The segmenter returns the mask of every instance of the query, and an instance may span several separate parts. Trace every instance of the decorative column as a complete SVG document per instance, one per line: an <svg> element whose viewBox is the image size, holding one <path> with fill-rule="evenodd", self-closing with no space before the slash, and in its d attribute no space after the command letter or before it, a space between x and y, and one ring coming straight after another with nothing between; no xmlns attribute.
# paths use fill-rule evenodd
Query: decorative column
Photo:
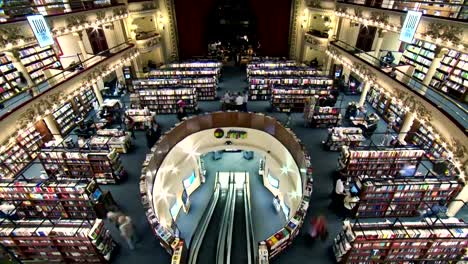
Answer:
<svg viewBox="0 0 468 264"><path fill-rule="evenodd" d="M97 100L100 106L101 105L102 105L104 100L103 99L101 91L102 90L104 89L104 83L102 79L99 79L96 84L94 84L92 85L94 93L95 93Z"/></svg>
<svg viewBox="0 0 468 264"><path fill-rule="evenodd" d="M365 104L366 97L368 93L370 90L371 86L371 82L369 81L367 81L364 86L363 90L360 97L359 104L357 105L362 106Z"/></svg>
<svg viewBox="0 0 468 264"><path fill-rule="evenodd" d="M85 60L88 58L88 55L85 47L83 41L83 31L79 32L71 33L74 35L72 36L78 37L78 44L84 61Z"/></svg>
<svg viewBox="0 0 468 264"><path fill-rule="evenodd" d="M412 125L414 121L415 117L415 113L411 111L407 112L404 118L403 123L400 130L398 137L398 139L400 142L404 142L408 132L409 132Z"/></svg>
<svg viewBox="0 0 468 264"><path fill-rule="evenodd" d="M19 57L19 53L17 52L5 52L7 56L11 59L13 65L16 69L22 73L25 78L27 82L28 87L31 87L35 85L34 81L33 81L24 65L22 64L20 59Z"/></svg>
<svg viewBox="0 0 468 264"><path fill-rule="evenodd" d="M378 34L378 39L377 39L375 48L374 53L374 57L379 58L381 57L379 56L382 45L384 39L385 33L386 31L382 30L384 29L378 29L377 36Z"/></svg>
<svg viewBox="0 0 468 264"><path fill-rule="evenodd" d="M335 31L334 34L336 39L339 40L340 40L340 36L342 24L343 19L340 15L340 17L338 17L338 19L337 23L335 27Z"/></svg>
<svg viewBox="0 0 468 264"><path fill-rule="evenodd" d="M464 206L463 202L468 202L468 185L466 186L463 187L463 188L456 198L449 204L447 212L447 215L451 217L456 215L455 214Z"/></svg>
<svg viewBox="0 0 468 264"><path fill-rule="evenodd" d="M116 76L118 81L123 82L124 84L125 80L123 72L123 68L121 67L117 67L115 70Z"/></svg>
<svg viewBox="0 0 468 264"><path fill-rule="evenodd" d="M60 141L64 140L61 134L60 129L57 124L52 114L50 114L43 118L48 128L52 134L55 140Z"/></svg>
<svg viewBox="0 0 468 264"><path fill-rule="evenodd" d="M333 58L331 56L327 56L327 61L325 69L325 73L326 75L330 75L330 73L333 63Z"/></svg>
<svg viewBox="0 0 468 264"><path fill-rule="evenodd" d="M436 46L436 48L434 52L435 56L423 80L423 84L427 86L429 85L438 67L439 67L443 57L447 52L447 49L439 46ZM427 87L423 87L422 86L422 91L425 92L427 91Z"/></svg>
<svg viewBox="0 0 468 264"><path fill-rule="evenodd" d="M71 12L72 10L69 3L69 0L63 0L64 8L65 8L65 12Z"/></svg>
<svg viewBox="0 0 468 264"><path fill-rule="evenodd" d="M138 57L136 57L136 58L132 60L133 67L137 78L138 77L139 77L141 73L139 61L138 63Z"/></svg>

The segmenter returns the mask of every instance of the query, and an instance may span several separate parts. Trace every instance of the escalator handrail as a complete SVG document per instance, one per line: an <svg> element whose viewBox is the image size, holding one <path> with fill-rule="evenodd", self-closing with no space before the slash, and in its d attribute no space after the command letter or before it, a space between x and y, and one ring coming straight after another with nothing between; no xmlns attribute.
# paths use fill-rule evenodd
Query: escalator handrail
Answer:
<svg viewBox="0 0 468 264"><path fill-rule="evenodd" d="M255 239L255 235L253 225L252 214L251 205L251 201L250 184L246 173L246 180L244 184L245 194L245 199L247 203L246 206L247 206L246 217L247 218L246 223L249 227L248 233L251 244L249 248L249 259L250 263L256 263L256 261L258 253L257 244Z"/></svg>
<svg viewBox="0 0 468 264"><path fill-rule="evenodd" d="M234 187L232 187L233 196L231 200L230 213L228 227L227 241L226 251L227 249L226 260L226 264L230 264L231 258L232 240L232 236L234 225L235 210L237 194L236 186L234 180L234 182L230 184Z"/></svg>
<svg viewBox="0 0 468 264"><path fill-rule="evenodd" d="M216 180L218 180L218 174L217 172L213 195L210 203L210 207L206 210L202 217L204 220L202 224L197 225L196 229L194 233L194 237L193 242L190 247L189 260L189 264L195 264L197 260L199 250L204 239L206 232L208 226L210 222L218 201L220 193L220 183Z"/></svg>
<svg viewBox="0 0 468 264"><path fill-rule="evenodd" d="M228 195L226 201L226 206L225 206L221 222L220 232L218 238L217 245L216 264L220 264L224 263L225 257L226 234L227 230L227 224L225 220L228 216L230 205L232 198L232 189L231 178L232 174L230 172L229 176L228 193Z"/></svg>
<svg viewBox="0 0 468 264"><path fill-rule="evenodd" d="M243 187L244 197L243 195L244 201L245 218L246 228L247 254L248 260L248 264L252 264L251 247L251 237L250 233L251 231L251 227L249 223L249 214L250 209L248 203L247 192L247 185L248 184L244 183L244 189Z"/></svg>

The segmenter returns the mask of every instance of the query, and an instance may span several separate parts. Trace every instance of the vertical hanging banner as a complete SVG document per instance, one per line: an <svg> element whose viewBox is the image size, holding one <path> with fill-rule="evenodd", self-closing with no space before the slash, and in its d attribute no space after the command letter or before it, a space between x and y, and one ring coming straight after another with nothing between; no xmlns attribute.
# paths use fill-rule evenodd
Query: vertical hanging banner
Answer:
<svg viewBox="0 0 468 264"><path fill-rule="evenodd" d="M30 15L32 16L27 16L27 19L30 25L31 29L32 29L40 47L44 47L46 46L53 45L54 41L50 30L47 23L44 18L43 15Z"/></svg>
<svg viewBox="0 0 468 264"><path fill-rule="evenodd" d="M422 15L422 12L412 11L408 11L403 26L401 30L400 38L399 39L404 42L411 43L412 43L415 34L419 25L420 20Z"/></svg>

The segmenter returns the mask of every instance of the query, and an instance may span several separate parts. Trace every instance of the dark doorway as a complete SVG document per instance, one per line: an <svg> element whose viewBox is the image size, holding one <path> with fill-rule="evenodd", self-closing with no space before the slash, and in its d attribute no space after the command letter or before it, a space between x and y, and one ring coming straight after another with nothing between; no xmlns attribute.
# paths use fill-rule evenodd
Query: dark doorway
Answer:
<svg viewBox="0 0 468 264"><path fill-rule="evenodd" d="M105 51L109 49L107 43L104 32L101 27L97 29L95 28L90 28L92 29L87 29L87 32L88 38L94 54L97 54L103 51Z"/></svg>
<svg viewBox="0 0 468 264"><path fill-rule="evenodd" d="M356 45L356 49L357 48L366 52L371 51L374 40L376 33L376 28L374 27L365 26L361 26L359 31L358 38Z"/></svg>

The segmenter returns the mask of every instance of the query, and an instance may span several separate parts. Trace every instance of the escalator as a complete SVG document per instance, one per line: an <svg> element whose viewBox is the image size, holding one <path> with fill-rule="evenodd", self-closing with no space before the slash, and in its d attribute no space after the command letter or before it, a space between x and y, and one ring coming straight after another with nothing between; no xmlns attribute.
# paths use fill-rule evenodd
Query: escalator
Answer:
<svg viewBox="0 0 468 264"><path fill-rule="evenodd" d="M194 235L193 241L190 245L189 264L204 263L214 263L218 264L231 263L254 263L256 246L255 239L253 235L250 207L250 190L248 184L248 174L243 172L245 180L236 184L234 180L236 177L235 173L225 173L225 178L228 178L223 187L217 179L213 196L206 210Z"/></svg>
<svg viewBox="0 0 468 264"><path fill-rule="evenodd" d="M248 258L246 236L247 238L246 229L246 223L245 200L245 188L236 190L235 208L234 227L232 242L231 263L248 263Z"/></svg>

